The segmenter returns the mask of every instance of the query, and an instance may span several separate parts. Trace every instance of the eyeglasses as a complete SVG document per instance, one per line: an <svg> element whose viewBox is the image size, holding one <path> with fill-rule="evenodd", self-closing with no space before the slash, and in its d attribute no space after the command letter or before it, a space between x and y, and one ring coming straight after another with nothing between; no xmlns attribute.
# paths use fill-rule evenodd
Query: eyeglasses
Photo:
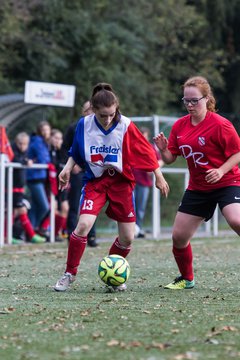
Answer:
<svg viewBox="0 0 240 360"><path fill-rule="evenodd" d="M202 98L196 98L188 99L183 97L182 100L184 104L184 105L188 105L190 104L194 106L196 106L201 99L205 98L205 96L200 97Z"/></svg>

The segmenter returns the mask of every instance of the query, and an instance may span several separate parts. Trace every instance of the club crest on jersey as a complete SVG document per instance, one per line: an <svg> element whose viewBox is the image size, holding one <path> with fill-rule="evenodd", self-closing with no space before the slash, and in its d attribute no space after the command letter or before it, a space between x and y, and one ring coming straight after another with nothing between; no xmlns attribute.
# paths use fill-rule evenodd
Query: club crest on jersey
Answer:
<svg viewBox="0 0 240 360"><path fill-rule="evenodd" d="M199 135L198 140L199 145L204 146L205 144L205 137L201 136L200 137Z"/></svg>
<svg viewBox="0 0 240 360"><path fill-rule="evenodd" d="M106 146L104 145L99 147L97 146L91 146L90 148L90 152L91 162L95 163L100 161L101 162L105 163L106 162L118 162L118 153L120 149L119 148L115 148L111 146Z"/></svg>

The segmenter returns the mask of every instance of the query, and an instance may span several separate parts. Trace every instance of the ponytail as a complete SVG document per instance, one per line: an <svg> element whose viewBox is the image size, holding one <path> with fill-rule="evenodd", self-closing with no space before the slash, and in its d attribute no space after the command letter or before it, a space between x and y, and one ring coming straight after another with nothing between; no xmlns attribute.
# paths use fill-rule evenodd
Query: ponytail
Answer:
<svg viewBox="0 0 240 360"><path fill-rule="evenodd" d="M95 85L92 92L92 97L93 97L99 92L103 90L104 90L108 91L113 92L113 89L111 85L107 83L99 83Z"/></svg>
<svg viewBox="0 0 240 360"><path fill-rule="evenodd" d="M119 100L114 92L112 87L110 84L106 83L99 83L94 86L91 97L90 102L93 109L99 109L103 107L107 107L108 108L112 106L112 105L116 105L116 111L115 120L117 121L121 120L120 119Z"/></svg>

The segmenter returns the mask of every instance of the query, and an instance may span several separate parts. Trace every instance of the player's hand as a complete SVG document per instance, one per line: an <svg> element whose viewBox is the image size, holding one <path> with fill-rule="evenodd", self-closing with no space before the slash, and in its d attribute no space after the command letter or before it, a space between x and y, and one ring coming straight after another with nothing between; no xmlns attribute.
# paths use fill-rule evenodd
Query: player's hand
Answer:
<svg viewBox="0 0 240 360"><path fill-rule="evenodd" d="M27 161L27 165L30 166L34 165L33 164L33 160L32 159L28 159Z"/></svg>
<svg viewBox="0 0 240 360"><path fill-rule="evenodd" d="M168 140L165 136L163 132L161 132L153 138L154 141L157 147L160 151L165 151L167 149L168 145Z"/></svg>
<svg viewBox="0 0 240 360"><path fill-rule="evenodd" d="M222 178L224 174L222 170L220 169L210 169L206 171L206 174L205 179L209 184L213 184L217 182Z"/></svg>
<svg viewBox="0 0 240 360"><path fill-rule="evenodd" d="M159 177L156 177L155 184L156 187L160 190L161 194L162 195L167 198L168 194L170 190L168 183L166 181L163 176Z"/></svg>
<svg viewBox="0 0 240 360"><path fill-rule="evenodd" d="M60 173L58 177L59 183L59 190L63 191L63 190L68 188L69 184L71 171L69 169L65 169L65 167Z"/></svg>

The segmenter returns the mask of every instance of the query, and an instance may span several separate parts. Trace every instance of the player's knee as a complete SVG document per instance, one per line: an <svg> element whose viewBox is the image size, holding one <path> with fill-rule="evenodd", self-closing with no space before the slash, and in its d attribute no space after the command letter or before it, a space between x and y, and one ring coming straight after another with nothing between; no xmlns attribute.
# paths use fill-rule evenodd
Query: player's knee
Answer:
<svg viewBox="0 0 240 360"><path fill-rule="evenodd" d="M229 222L230 227L240 236L240 219L236 218L237 219L233 219L230 221Z"/></svg>
<svg viewBox="0 0 240 360"><path fill-rule="evenodd" d="M180 248L184 246L188 241L188 236L185 236L182 232L178 231L174 231L172 235L173 245L176 247Z"/></svg>
<svg viewBox="0 0 240 360"><path fill-rule="evenodd" d="M132 242L134 237L133 237L129 235L130 236L125 236L120 239L119 240L120 244L124 246L125 247L127 247L131 246Z"/></svg>
<svg viewBox="0 0 240 360"><path fill-rule="evenodd" d="M89 224L85 223L80 223L80 225L79 223L74 231L78 236L87 236L89 231L90 231L91 227Z"/></svg>

